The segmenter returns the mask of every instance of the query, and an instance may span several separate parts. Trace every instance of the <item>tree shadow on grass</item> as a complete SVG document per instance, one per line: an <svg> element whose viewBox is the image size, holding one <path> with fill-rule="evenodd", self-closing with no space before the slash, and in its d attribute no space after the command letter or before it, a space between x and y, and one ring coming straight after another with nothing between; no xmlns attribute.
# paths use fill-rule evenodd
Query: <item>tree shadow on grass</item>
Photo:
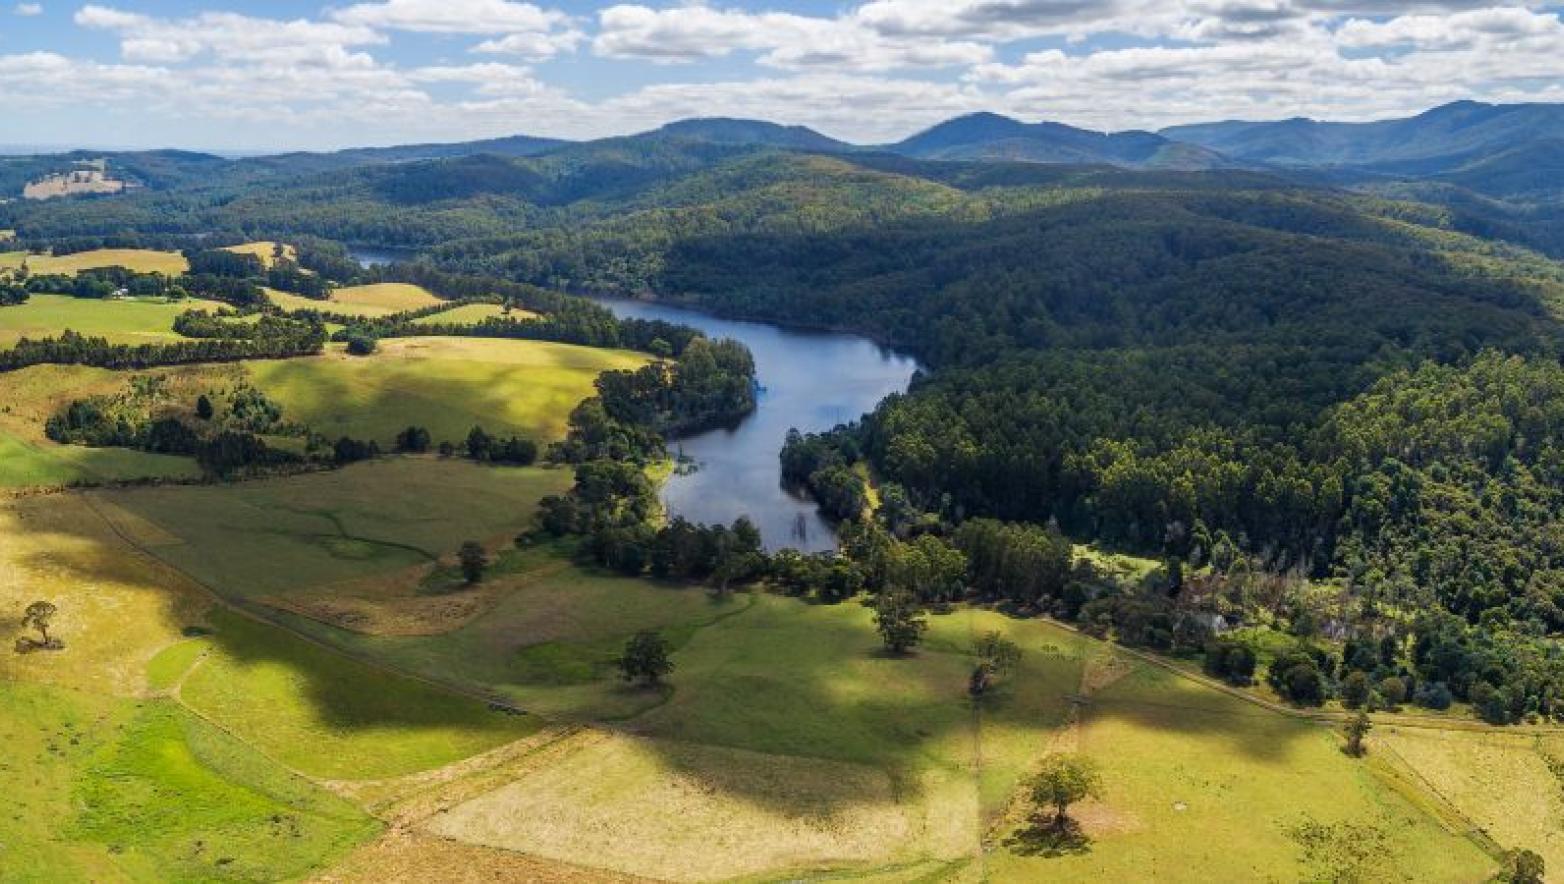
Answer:
<svg viewBox="0 0 1564 884"><path fill-rule="evenodd" d="M1032 816L1027 825L1017 830L1004 840L1004 846L1018 855L1054 858L1067 855L1080 855L1090 852L1092 841L1078 822L1070 817L1059 818L1050 813L1040 812Z"/></svg>

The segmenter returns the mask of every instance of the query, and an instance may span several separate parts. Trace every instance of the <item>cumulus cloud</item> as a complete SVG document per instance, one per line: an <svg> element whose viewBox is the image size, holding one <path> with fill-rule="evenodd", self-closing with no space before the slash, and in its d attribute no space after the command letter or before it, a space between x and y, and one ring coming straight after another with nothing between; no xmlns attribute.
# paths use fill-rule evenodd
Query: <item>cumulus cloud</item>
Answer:
<svg viewBox="0 0 1564 884"><path fill-rule="evenodd" d="M532 4L507 0L389 0L378 3L360 3L332 12L332 19L346 24L418 32L462 34L495 34L515 32L547 32L568 23L569 17L562 12L544 9Z"/></svg>
<svg viewBox="0 0 1564 884"><path fill-rule="evenodd" d="M573 50L585 37L566 13L528 3L508 0L387 0L387 2L359 3L331 12L331 18L338 23L386 30L453 35L479 35L492 37L473 48L475 52L513 55L532 61L542 61Z"/></svg>
<svg viewBox="0 0 1564 884"><path fill-rule="evenodd" d="M14 13L19 16L29 17L41 15L43 11L43 6L39 3L22 2L17 4L14 8Z"/></svg>
<svg viewBox="0 0 1564 884"><path fill-rule="evenodd" d="M854 141L887 141L956 114L982 109L1103 129L1144 128L1223 117L1268 118L1298 115L1358 120L1414 112L1451 99L1564 101L1564 28L1555 7L1447 0L844 0L834 12L805 14L782 2L631 0L536 0L349 0L313 18L284 19L224 12L158 15L100 0L76 11L76 24L116 36L119 54L84 58L67 40L49 51L0 55L0 94L22 109L124 109L176 136L184 121L223 120L293 144L471 138L521 132L588 138L651 127L683 116L723 114L806 124ZM616 79L596 82L589 101L549 81L558 67L549 61L586 43L594 56L628 62L576 71ZM400 50L413 33L439 36L457 60L407 62ZM721 67L698 67L681 83L679 64L726 58ZM662 65L652 85L639 85L635 65ZM49 115L27 114L29 129Z"/></svg>
<svg viewBox="0 0 1564 884"><path fill-rule="evenodd" d="M383 36L369 28L301 19L283 21L223 12L206 12L186 19L162 19L98 5L86 5L75 14L74 21L82 27L117 32L123 57L132 61L161 63L184 62L205 54L231 61L329 65L370 63L368 56L353 53L350 48L387 42Z"/></svg>
<svg viewBox="0 0 1564 884"><path fill-rule="evenodd" d="M601 56L671 63L726 56L736 51L759 51L758 62L769 67L792 68L829 67L844 70L882 70L911 67L938 68L979 63L991 58L992 48L974 42L937 39L887 37L850 18L823 18L776 12L753 13L735 9L720 9L701 5L654 9L646 6L621 4L600 11L594 51Z"/></svg>

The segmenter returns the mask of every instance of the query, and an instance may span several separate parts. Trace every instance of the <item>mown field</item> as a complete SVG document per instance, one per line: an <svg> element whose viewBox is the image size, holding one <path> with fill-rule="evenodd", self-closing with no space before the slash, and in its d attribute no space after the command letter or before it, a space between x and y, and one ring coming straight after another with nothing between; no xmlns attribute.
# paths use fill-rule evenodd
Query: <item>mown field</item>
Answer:
<svg viewBox="0 0 1564 884"><path fill-rule="evenodd" d="M377 283L365 285L341 287L333 290L330 300L322 301L269 289L266 294L271 301L286 310L312 309L365 317L377 317L441 304L441 300L420 286L402 283Z"/></svg>
<svg viewBox="0 0 1564 884"><path fill-rule="evenodd" d="M140 249L97 249L66 255L25 255L17 264L24 263L31 273L74 275L80 271L115 266L142 273L161 273L173 275L185 272L189 265L183 255L177 252Z"/></svg>
<svg viewBox="0 0 1564 884"><path fill-rule="evenodd" d="M87 336L104 337L113 343L138 344L179 338L171 326L179 314L192 309L214 311L223 305L216 302L194 299L175 301L153 298L101 300L78 298L62 295L34 294L25 304L0 308L0 347L9 347L22 337L32 338L57 337L63 330L71 330Z"/></svg>
<svg viewBox="0 0 1564 884"><path fill-rule="evenodd" d="M461 442L476 422L492 433L519 434L542 441L561 438L570 409L594 393L593 382L602 371L638 367L647 360L642 354L543 342L430 337L386 339L373 357L357 358L335 351L320 357L250 364L253 381L284 407L288 415L327 435L377 439L385 447L410 423L428 428L436 441Z"/></svg>

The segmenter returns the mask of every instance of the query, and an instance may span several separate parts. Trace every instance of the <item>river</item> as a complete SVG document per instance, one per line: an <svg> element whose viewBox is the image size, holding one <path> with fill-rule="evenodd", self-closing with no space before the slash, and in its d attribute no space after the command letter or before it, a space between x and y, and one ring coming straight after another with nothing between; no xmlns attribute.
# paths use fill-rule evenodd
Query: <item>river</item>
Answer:
<svg viewBox="0 0 1564 884"><path fill-rule="evenodd" d="M834 532L809 498L793 494L782 487L779 455L789 428L814 433L857 418L872 409L886 396L906 389L917 366L914 360L857 335L790 330L765 323L722 319L697 311L640 301L602 298L597 300L619 316L665 320L696 327L712 338L734 338L746 344L754 355L759 386L756 410L733 428L711 430L671 441L670 448L694 462L694 469L676 474L664 485L663 500L669 512L698 523L728 523L745 514L757 525L768 549L794 548L813 552L835 548Z"/></svg>

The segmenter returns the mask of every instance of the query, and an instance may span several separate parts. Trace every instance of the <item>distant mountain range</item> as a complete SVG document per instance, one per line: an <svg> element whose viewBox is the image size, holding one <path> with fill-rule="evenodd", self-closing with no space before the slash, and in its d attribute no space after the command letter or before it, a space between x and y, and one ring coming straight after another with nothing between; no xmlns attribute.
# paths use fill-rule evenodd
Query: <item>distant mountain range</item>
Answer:
<svg viewBox="0 0 1564 884"><path fill-rule="evenodd" d="M1493 105L1461 100L1412 117L1364 123L1331 122L1300 118L1268 122L1230 121L1169 127L1160 131L1099 132L1048 121L1029 123L992 113L976 113L954 118L892 144L858 145L835 139L808 128L747 119L700 118L678 121L644 133L594 142L620 144L679 141L828 153L883 153L928 160L1112 166L1133 169L1186 170L1222 169L1329 170L1333 175L1445 179L1452 184L1504 196L1534 191L1539 170L1554 178L1564 163L1564 104ZM108 155L129 166L184 164L202 167L231 162L262 176L272 170L290 174L386 163L400 163L480 155L529 157L578 146L580 142L519 135L469 142L352 149L327 153L296 153L228 159L188 152L160 151L111 153L80 151L52 156L63 159ZM28 167L48 162L49 156L28 156Z"/></svg>
<svg viewBox="0 0 1564 884"><path fill-rule="evenodd" d="M411 204L497 193L520 198L535 206L559 206L585 198L621 199L732 157L770 151L842 157L861 167L903 172L912 163L924 179L1031 183L1081 170L1171 173L1256 174L1296 184L1346 188L1442 206L1458 227L1564 255L1564 104L1496 105L1461 100L1408 118L1356 123L1293 119L1267 122L1233 121L1172 127L1157 131L1098 132L1053 122L1026 122L988 112L956 117L892 144L862 145L841 141L806 127L732 118L690 118L634 135L580 142L520 135L488 140L234 158L177 150L126 152L78 151L50 155L0 156L0 201L20 197L27 184L57 173L82 160L106 158L115 176L151 191L200 191L211 201L229 198L262 182L315 182L310 186L340 186L344 172L392 203Z"/></svg>

